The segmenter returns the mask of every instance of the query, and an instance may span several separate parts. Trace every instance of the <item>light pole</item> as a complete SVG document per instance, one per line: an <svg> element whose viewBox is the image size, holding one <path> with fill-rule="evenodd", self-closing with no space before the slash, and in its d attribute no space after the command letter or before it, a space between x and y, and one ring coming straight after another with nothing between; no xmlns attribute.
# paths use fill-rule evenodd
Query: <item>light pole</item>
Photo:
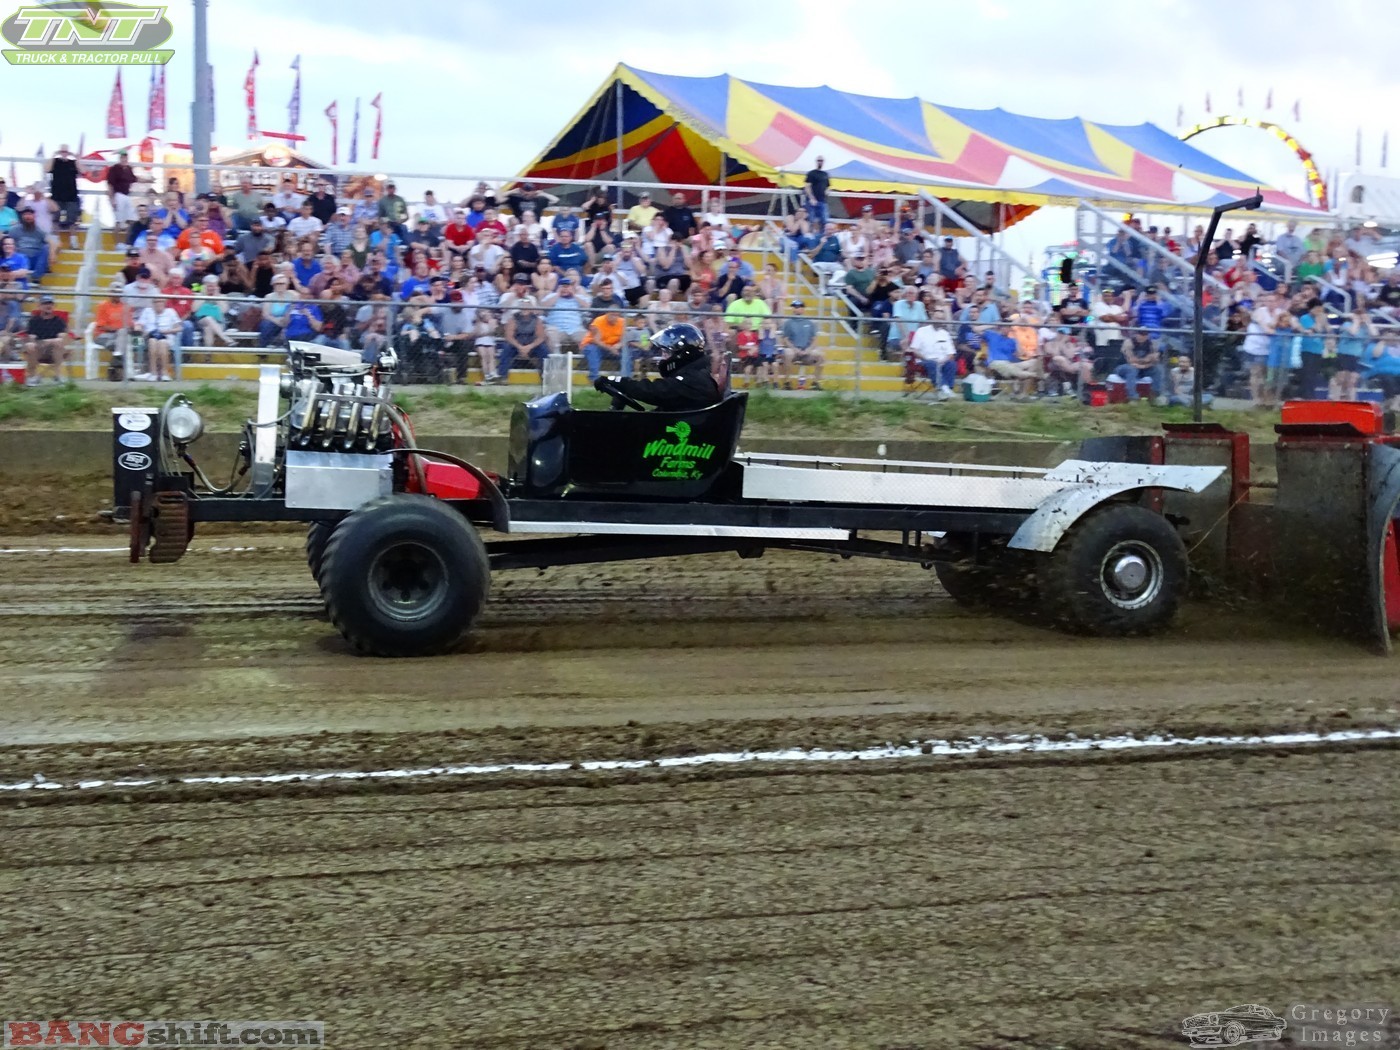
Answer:
<svg viewBox="0 0 1400 1050"><path fill-rule="evenodd" d="M1208 256L1221 216L1227 212L1239 209L1256 210L1262 205L1263 197L1256 189L1256 194L1249 198L1219 205L1214 208L1204 239L1197 252L1193 277L1193 351L1192 358L1194 375L1192 405L1194 422L1201 423L1203 416L1204 350L1203 316L1204 302L1204 275Z"/></svg>
<svg viewBox="0 0 1400 1050"><path fill-rule="evenodd" d="M196 194L210 191L210 173L207 167L211 162L210 121L211 96L211 78L207 58L207 0L193 0L194 14L194 99L191 109L191 137L193 161L196 166L194 173Z"/></svg>

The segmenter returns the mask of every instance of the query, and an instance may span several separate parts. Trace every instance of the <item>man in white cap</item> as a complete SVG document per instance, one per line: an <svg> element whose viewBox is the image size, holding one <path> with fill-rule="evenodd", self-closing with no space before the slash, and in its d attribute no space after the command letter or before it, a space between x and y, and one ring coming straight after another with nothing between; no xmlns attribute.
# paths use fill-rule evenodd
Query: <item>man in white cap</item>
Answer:
<svg viewBox="0 0 1400 1050"><path fill-rule="evenodd" d="M342 205L336 209L331 221L322 235L321 244L325 251L339 258L344 251L348 250L353 240L354 232L350 224L351 207L347 205Z"/></svg>

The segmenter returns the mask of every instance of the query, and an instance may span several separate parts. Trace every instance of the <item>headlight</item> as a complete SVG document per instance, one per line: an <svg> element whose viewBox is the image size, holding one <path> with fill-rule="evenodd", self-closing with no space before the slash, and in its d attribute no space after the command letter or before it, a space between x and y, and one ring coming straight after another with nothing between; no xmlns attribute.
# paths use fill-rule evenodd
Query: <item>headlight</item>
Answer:
<svg viewBox="0 0 1400 1050"><path fill-rule="evenodd" d="M167 412L165 418L165 430L172 440L180 444L187 444L199 438L203 430L203 422L198 412L188 404L178 404Z"/></svg>

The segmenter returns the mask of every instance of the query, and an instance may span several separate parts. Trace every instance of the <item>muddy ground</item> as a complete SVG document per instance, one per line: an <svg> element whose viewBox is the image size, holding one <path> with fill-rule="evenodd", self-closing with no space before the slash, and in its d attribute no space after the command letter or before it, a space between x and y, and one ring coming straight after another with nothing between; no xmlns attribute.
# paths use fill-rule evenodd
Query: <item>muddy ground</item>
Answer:
<svg viewBox="0 0 1400 1050"><path fill-rule="evenodd" d="M0 785L42 777L65 788L0 792L0 963L7 1017L321 1018L335 1047L1183 1047L1182 1017L1243 1002L1395 1001L1400 984L1400 763L1386 747L1212 749L592 771L578 767L454 778L189 785L176 778L216 774L405 769L423 765L663 757L750 748L847 747L1008 732L1238 734L1400 725L1394 664L1242 610L1192 605L1166 637L1112 642L1075 638L957 608L918 567L781 554L753 562L727 556L501 575L469 652L410 663L355 657L324 619L295 534L202 538L178 566L127 565L119 536L0 540ZM67 787L120 777L142 786Z"/></svg>

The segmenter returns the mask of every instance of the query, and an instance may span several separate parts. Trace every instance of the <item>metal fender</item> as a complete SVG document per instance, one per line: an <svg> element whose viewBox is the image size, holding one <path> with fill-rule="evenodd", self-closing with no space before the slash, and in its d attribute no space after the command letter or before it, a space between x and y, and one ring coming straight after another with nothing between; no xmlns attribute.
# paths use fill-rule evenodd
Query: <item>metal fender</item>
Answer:
<svg viewBox="0 0 1400 1050"><path fill-rule="evenodd" d="M1152 488L1194 493L1200 493L1223 474L1225 468L1216 466L1190 466L1100 462L1070 460L1062 463L1044 476L1044 480L1066 483L1069 487L1047 497L1021 525L1008 544L1010 548L1048 553L1053 551L1067 531L1090 510L1108 500L1136 490Z"/></svg>

